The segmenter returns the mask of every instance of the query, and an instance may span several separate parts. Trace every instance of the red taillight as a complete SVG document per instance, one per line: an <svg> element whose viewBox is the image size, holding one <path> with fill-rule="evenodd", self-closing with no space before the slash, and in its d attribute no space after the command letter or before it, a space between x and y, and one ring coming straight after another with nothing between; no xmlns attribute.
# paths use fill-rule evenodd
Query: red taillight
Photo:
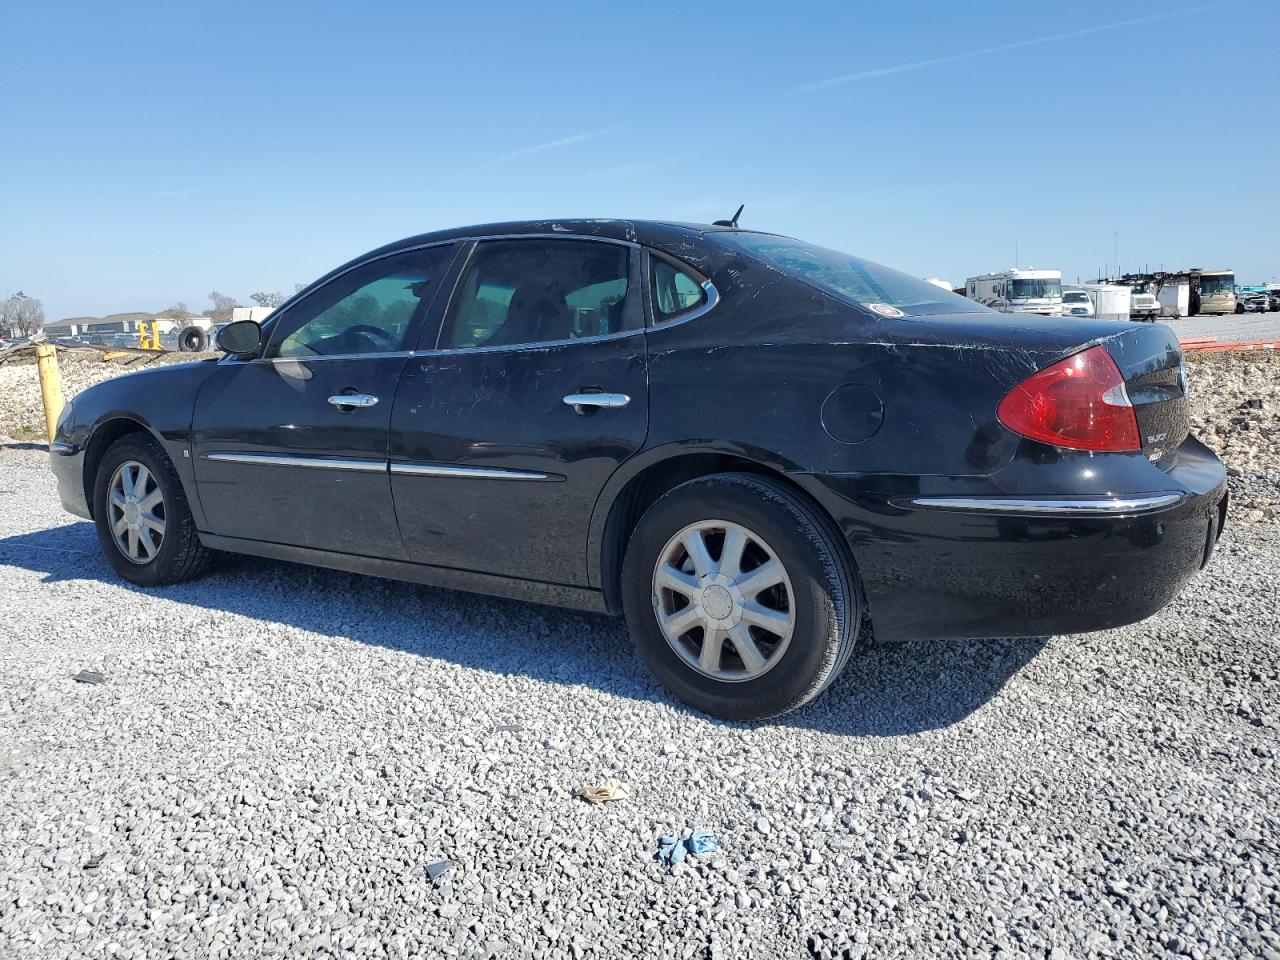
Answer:
<svg viewBox="0 0 1280 960"><path fill-rule="evenodd" d="M1098 451L1132 451L1142 448L1135 412L1125 390L1123 376L1110 355L1103 347L1097 346L1078 353L1041 370L1013 388L998 405L997 414L1001 423L1020 435L1049 444L1075 449Z"/></svg>

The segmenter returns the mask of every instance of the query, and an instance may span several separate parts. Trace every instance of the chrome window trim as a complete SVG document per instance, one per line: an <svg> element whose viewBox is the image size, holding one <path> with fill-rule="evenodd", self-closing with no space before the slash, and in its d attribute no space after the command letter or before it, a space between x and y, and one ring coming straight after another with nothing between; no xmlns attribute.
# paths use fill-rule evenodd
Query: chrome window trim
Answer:
<svg viewBox="0 0 1280 960"><path fill-rule="evenodd" d="M537 481L563 481L563 476L534 471L499 468L477 467L468 467L436 463L406 462L391 462L389 471L394 475L506 480Z"/></svg>
<svg viewBox="0 0 1280 960"><path fill-rule="evenodd" d="M266 364L277 364L292 363L307 364L319 362L341 360L347 361L371 359L406 359L414 356L415 352L406 350L372 353L366 353L335 355L320 355L313 357L284 357L256 358L248 360L237 360L232 362Z"/></svg>
<svg viewBox="0 0 1280 960"><path fill-rule="evenodd" d="M647 255L644 276L645 291L649 314L648 325L650 329L664 329L695 320L709 313L720 301L720 294L712 281L701 271L665 252L652 248L646 248ZM706 294L706 300L697 306L669 317L659 317L657 307L653 300L654 292L653 287L652 262L657 259L695 279Z"/></svg>
<svg viewBox="0 0 1280 960"><path fill-rule="evenodd" d="M387 461L328 457L320 455L297 455L267 454L232 451L215 451L201 454L201 458L212 461L273 466L299 467L317 469L327 469L352 472L385 473L387 469Z"/></svg>
<svg viewBox="0 0 1280 960"><path fill-rule="evenodd" d="M911 506L928 509L968 512L1063 516L1111 516L1155 511L1175 505L1185 498L1180 492L1124 497L1064 498L1042 497L1018 498L992 497L917 497L908 501Z"/></svg>
<svg viewBox="0 0 1280 960"><path fill-rule="evenodd" d="M707 300L702 304L687 311L659 320L654 320L653 329L665 329L672 326L692 321L708 313L717 306L720 301L720 295L710 279L705 279L701 285L707 296Z"/></svg>
<svg viewBox="0 0 1280 960"><path fill-rule="evenodd" d="M450 355L539 350L576 344L594 343L645 334L644 328L590 337L574 338L551 341L538 341L527 344L482 346L476 347L461 347L416 351L413 356L446 356Z"/></svg>

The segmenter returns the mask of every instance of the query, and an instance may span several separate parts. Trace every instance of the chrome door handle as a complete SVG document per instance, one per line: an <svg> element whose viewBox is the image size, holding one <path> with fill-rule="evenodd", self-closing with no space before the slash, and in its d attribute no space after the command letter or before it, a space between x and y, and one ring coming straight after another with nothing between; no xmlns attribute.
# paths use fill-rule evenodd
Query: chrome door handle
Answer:
<svg viewBox="0 0 1280 960"><path fill-rule="evenodd" d="M567 395L562 399L565 404L571 406L579 413L585 413L588 408L617 409L629 405L630 397L624 394L610 393L577 393Z"/></svg>
<svg viewBox="0 0 1280 960"><path fill-rule="evenodd" d="M378 397L365 394L352 394L348 395L336 395L328 398L328 403L336 407L368 408L376 405L379 401Z"/></svg>

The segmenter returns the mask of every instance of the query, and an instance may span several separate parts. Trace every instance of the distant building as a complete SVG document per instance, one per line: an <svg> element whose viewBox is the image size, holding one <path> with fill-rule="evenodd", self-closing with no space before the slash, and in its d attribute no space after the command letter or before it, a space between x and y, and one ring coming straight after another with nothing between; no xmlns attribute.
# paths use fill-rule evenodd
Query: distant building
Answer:
<svg viewBox="0 0 1280 960"><path fill-rule="evenodd" d="M184 320L157 316L156 314L144 312L128 312L101 317L79 317L69 318L46 324L44 329L47 336L54 338L68 338L100 335L127 334L137 333L140 324L159 323L161 333L169 332L184 324Z"/></svg>
<svg viewBox="0 0 1280 960"><path fill-rule="evenodd" d="M256 306L254 307L233 307L231 321L236 322L246 320L250 320L258 323L262 323L269 316L273 313L275 308L269 307Z"/></svg>

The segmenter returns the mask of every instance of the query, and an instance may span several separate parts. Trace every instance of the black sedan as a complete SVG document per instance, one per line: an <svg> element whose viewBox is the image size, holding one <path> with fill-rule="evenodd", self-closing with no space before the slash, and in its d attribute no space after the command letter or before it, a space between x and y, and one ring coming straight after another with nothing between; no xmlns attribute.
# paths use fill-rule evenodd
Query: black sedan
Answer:
<svg viewBox="0 0 1280 960"><path fill-rule="evenodd" d="M234 322L218 335L225 357L130 374L83 391L61 417L51 460L65 508L95 522L104 553L122 578L149 587L197 575L215 551L245 553L626 616L639 649L668 690L694 707L731 719L761 719L802 706L829 685L862 639L982 637L1088 631L1135 622L1161 609L1208 559L1226 518L1225 471L1213 453L1190 436L1183 357L1168 327L1005 315L875 263L784 237L723 226L592 220L503 224L422 235L372 251L320 278L259 325Z"/></svg>

